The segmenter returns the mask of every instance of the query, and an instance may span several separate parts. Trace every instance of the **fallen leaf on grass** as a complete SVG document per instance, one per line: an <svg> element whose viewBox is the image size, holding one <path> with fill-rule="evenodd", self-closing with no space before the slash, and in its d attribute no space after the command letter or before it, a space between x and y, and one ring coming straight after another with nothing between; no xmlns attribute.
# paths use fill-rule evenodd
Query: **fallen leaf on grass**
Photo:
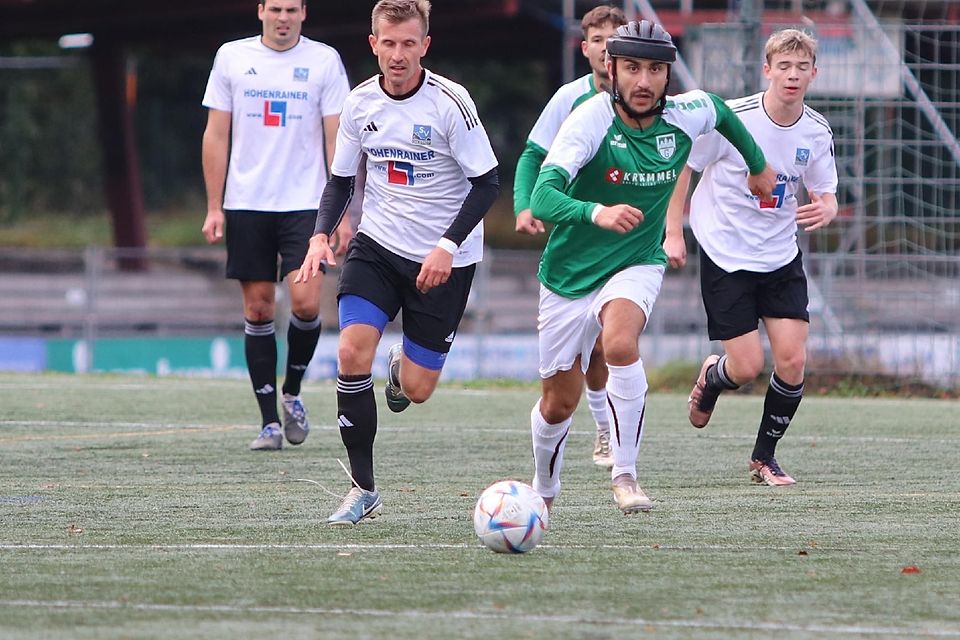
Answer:
<svg viewBox="0 0 960 640"><path fill-rule="evenodd" d="M73 534L82 534L84 530L83 529L82 527L79 527L74 524L70 524L70 525L66 530L68 533Z"/></svg>
<svg viewBox="0 0 960 640"><path fill-rule="evenodd" d="M809 555L807 551L803 549L799 550L797 555L800 556L805 556Z"/></svg>
<svg viewBox="0 0 960 640"><path fill-rule="evenodd" d="M918 566L914 565L907 566L903 566L900 572L902 574L920 574L921 570Z"/></svg>
<svg viewBox="0 0 960 640"><path fill-rule="evenodd" d="M416 491L415 487L409 486L402 486L397 489L397 490L402 493L412 493Z"/></svg>
<svg viewBox="0 0 960 640"><path fill-rule="evenodd" d="M348 557L352 556L352 553L350 552L338 552L337 555L339 557Z"/></svg>

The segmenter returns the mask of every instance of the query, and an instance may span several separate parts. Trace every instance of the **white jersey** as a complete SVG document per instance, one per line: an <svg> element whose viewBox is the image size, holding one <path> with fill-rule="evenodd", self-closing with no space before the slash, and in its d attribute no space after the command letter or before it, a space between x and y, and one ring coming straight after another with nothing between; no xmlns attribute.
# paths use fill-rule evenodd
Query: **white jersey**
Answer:
<svg viewBox="0 0 960 640"><path fill-rule="evenodd" d="M482 175L497 167L497 160L470 95L464 87L426 70L422 85L411 95L403 99L395 99L384 92L376 75L357 86L346 99L338 136L332 171L337 176L355 176L362 152L366 154L366 183L359 231L397 255L421 263L433 249L456 217L471 186L468 179ZM454 267L470 265L482 259L483 231L481 221L454 253Z"/></svg>
<svg viewBox="0 0 960 640"><path fill-rule="evenodd" d="M224 200L224 209L283 212L317 209L327 178L322 117L340 114L349 86L339 54L331 47L304 37L292 48L282 52L271 49L262 43L259 35L223 44L217 53L203 100L204 107L232 113L231 148Z"/></svg>
<svg viewBox="0 0 960 640"><path fill-rule="evenodd" d="M546 153L550 148L561 126L574 108L598 92L593 84L591 73L574 80L560 87L544 108L529 134L528 141L537 145Z"/></svg>
<svg viewBox="0 0 960 640"><path fill-rule="evenodd" d="M726 102L736 113L762 149L769 164L778 173L773 202L761 202L747 190L747 168L741 154L724 138L715 131L697 139L686 164L703 175L692 196L690 222L696 238L710 259L726 272L741 270L769 273L789 263L798 255L796 213L798 205L796 195L802 181L807 190L817 193L836 193L838 181L834 155L832 130L823 115L806 106L798 121L788 126L781 126L772 121L763 107L761 93Z"/></svg>

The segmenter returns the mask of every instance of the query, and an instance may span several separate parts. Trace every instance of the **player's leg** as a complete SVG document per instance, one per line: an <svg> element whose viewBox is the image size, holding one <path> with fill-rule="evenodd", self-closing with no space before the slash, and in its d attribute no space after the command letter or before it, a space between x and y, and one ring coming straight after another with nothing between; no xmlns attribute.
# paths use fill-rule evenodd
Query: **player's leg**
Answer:
<svg viewBox="0 0 960 640"><path fill-rule="evenodd" d="M248 372L261 415L261 433L250 445L251 450L276 450L282 447L283 437L280 431L276 389L277 350L274 321L275 313L275 283L277 279L277 262L276 221L278 214L248 211L226 211L227 278L240 280L244 307L244 346Z"/></svg>
<svg viewBox="0 0 960 640"><path fill-rule="evenodd" d="M584 369L589 367L589 359L599 335L599 325L588 312L595 294L579 299L569 299L552 292L541 285L540 290L538 322L539 373L543 392L530 413L534 464L533 487L550 507L559 494L561 486L560 476L565 448L573 414L579 402L584 382Z"/></svg>
<svg viewBox="0 0 960 640"><path fill-rule="evenodd" d="M708 323L708 335L711 340L724 342L725 356L710 355L706 358L688 400L689 418L692 425L698 428L707 426L721 392L735 389L756 376L763 364L763 353L758 331L759 315L756 305L757 274L741 271L728 273L712 262L706 253L701 252L701 292Z"/></svg>
<svg viewBox="0 0 960 640"><path fill-rule="evenodd" d="M472 265L453 268L447 282L424 293L416 289L416 279L421 267L419 263L398 258L397 267L405 272L402 305L403 342L391 347L388 357L388 382L385 393L389 408L395 412L403 411L411 402L419 404L429 399L436 388L445 360L454 340L465 310L476 267Z"/></svg>
<svg viewBox="0 0 960 640"><path fill-rule="evenodd" d="M639 351L639 338L646 324L660 290L664 271L663 267L642 265L632 267L617 274L600 290L593 309L595 316L602 325L601 339L609 373L606 387L611 429L611 445L614 462L611 472L615 502L624 514L650 510L652 503L637 484L637 461L644 425L646 396L648 388L646 374Z"/></svg>
<svg viewBox="0 0 960 640"><path fill-rule="evenodd" d="M337 419L341 439L347 451L354 485L341 505L327 520L332 525L350 525L377 515L382 503L375 481L373 452L378 423L377 409L372 377L372 365L384 327L399 307L398 285L391 278L389 258L378 245L364 236L358 236L347 251L338 286L340 336L338 348Z"/></svg>
<svg viewBox="0 0 960 640"><path fill-rule="evenodd" d="M291 316L287 332L287 356L281 401L283 431L288 442L295 445L301 444L310 432L306 408L300 396L302 381L313 355L321 333L320 303L321 297L322 277L314 278L301 283L293 283L294 275L303 262L316 219L316 211L283 214L280 237L281 273L284 274L291 303Z"/></svg>
<svg viewBox="0 0 960 640"><path fill-rule="evenodd" d="M610 445L610 427L608 419L606 389L608 372L603 353L602 344L598 341L591 355L590 363L585 375L587 404L596 426L596 433L592 458L595 464L609 469L614 465Z"/></svg>
<svg viewBox="0 0 960 640"><path fill-rule="evenodd" d="M800 254L793 262L767 276L760 290L760 307L766 331L770 340L774 363L774 368L767 391L757 437L750 465L751 476L755 481L774 486L792 485L796 481L780 467L775 457L776 447L791 423L802 399L807 340L809 327L807 287Z"/></svg>

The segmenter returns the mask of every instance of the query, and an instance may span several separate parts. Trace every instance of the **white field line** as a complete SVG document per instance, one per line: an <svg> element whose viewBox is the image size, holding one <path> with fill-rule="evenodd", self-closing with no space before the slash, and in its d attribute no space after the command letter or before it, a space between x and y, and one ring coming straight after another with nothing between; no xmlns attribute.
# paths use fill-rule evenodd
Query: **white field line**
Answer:
<svg viewBox="0 0 960 640"><path fill-rule="evenodd" d="M836 635L864 635L916 637L960 637L960 629L927 629L848 625L793 624L785 623L731 623L703 620L627 618L532 614L528 612L443 611L334 608L316 607L281 607L238 605L182 605L104 601L22 600L0 600L0 607L18 608L137 611L155 612L236 614L246 617L255 614L337 616L391 618L400 617L418 620L483 620L521 622L525 625L532 623L573 624L592 625L601 627L639 625L656 627L740 631L813 633Z"/></svg>
<svg viewBox="0 0 960 640"><path fill-rule="evenodd" d="M119 435L109 429L143 430L152 429L175 431L199 431L254 430L250 424L239 425L156 422L107 422L73 421L5 420L0 420L0 427L58 428L97 429L101 431L100 436L105 437ZM829 441L867 443L898 444L917 442L944 444L958 444L960 438L950 438L932 439L920 436L911 437L806 435L791 433L791 442L816 442ZM645 438L669 440L709 439L728 440L755 440L755 434L722 434L690 430L686 433L645 433ZM395 426L381 426L380 431L400 432L409 431L436 433L450 433L450 427L441 425L419 425L415 427ZM511 428L478 426L469 428L472 433L518 434L527 432L524 424ZM72 435L49 435L0 438L0 442L16 439L71 439ZM311 429L331 431L338 431L339 427L334 424L311 424ZM594 431L585 427L578 431L572 431L570 435L594 437Z"/></svg>

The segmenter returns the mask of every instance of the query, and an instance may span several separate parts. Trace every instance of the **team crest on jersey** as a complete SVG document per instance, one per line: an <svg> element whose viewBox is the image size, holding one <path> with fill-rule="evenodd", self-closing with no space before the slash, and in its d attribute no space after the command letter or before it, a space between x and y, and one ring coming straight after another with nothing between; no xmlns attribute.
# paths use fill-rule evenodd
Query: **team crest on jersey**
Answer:
<svg viewBox="0 0 960 640"><path fill-rule="evenodd" d="M295 81L304 82L308 81L309 75L309 68L295 67L293 73L293 80Z"/></svg>
<svg viewBox="0 0 960 640"><path fill-rule="evenodd" d="M671 133L657 136L656 141L658 151L662 158L669 160L673 156L676 149L676 142L675 135Z"/></svg>
<svg viewBox="0 0 960 640"><path fill-rule="evenodd" d="M795 165L803 166L807 166L810 158L810 150L803 148L797 148L796 151L795 161Z"/></svg>
<svg viewBox="0 0 960 640"><path fill-rule="evenodd" d="M432 144L432 130L431 126L415 124L413 128L412 143L420 145L428 145Z"/></svg>

